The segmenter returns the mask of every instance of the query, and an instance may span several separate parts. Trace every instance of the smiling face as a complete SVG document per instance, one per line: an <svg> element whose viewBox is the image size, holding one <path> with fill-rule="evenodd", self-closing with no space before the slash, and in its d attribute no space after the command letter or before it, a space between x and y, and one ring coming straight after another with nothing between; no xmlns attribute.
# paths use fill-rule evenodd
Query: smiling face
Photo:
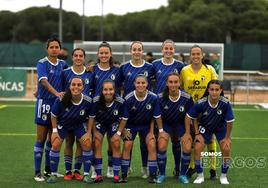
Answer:
<svg viewBox="0 0 268 188"><path fill-rule="evenodd" d="M175 48L173 43L171 42L167 42L163 44L162 53L164 58L170 59L168 58L173 58L175 52Z"/></svg>
<svg viewBox="0 0 268 188"><path fill-rule="evenodd" d="M213 83L209 85L208 91L211 99L214 100L218 100L219 97L222 91L221 86L218 84Z"/></svg>
<svg viewBox="0 0 268 188"><path fill-rule="evenodd" d="M145 80L147 79L141 76L140 76L136 78L134 83L135 87L135 89L138 93L142 93L146 91L148 84L147 80Z"/></svg>
<svg viewBox="0 0 268 188"><path fill-rule="evenodd" d="M85 60L84 52L81 50L75 50L73 53L72 57L73 63L75 66L80 66L84 64Z"/></svg>
<svg viewBox="0 0 268 188"><path fill-rule="evenodd" d="M202 63L203 55L202 49L198 47L195 47L191 49L190 55L190 59L191 63L197 65L197 64L201 64Z"/></svg>
<svg viewBox="0 0 268 188"><path fill-rule="evenodd" d="M131 51L130 51L132 56L132 60L137 61L142 59L143 53L143 47L141 43L137 42L135 43L133 43L131 47Z"/></svg>
<svg viewBox="0 0 268 188"><path fill-rule="evenodd" d="M179 76L177 75L172 75L168 76L166 84L168 88L170 93L174 93L178 91L179 91L180 84L179 80Z"/></svg>
<svg viewBox="0 0 268 188"><path fill-rule="evenodd" d="M100 47L98 51L98 55L97 53L100 62L103 63L108 63L111 57L112 57L112 53L108 47Z"/></svg>
<svg viewBox="0 0 268 188"><path fill-rule="evenodd" d="M71 81L70 85L70 89L72 96L76 96L81 95L82 92L84 87L83 84L83 82L81 78L73 78Z"/></svg>
<svg viewBox="0 0 268 188"><path fill-rule="evenodd" d="M57 58L59 53L60 53L60 44L56 41L52 41L48 43L47 49L48 57Z"/></svg>
<svg viewBox="0 0 268 188"><path fill-rule="evenodd" d="M114 85L112 82L107 82L103 83L103 86L102 93L105 99L105 101L110 102L113 100L115 94L115 90Z"/></svg>

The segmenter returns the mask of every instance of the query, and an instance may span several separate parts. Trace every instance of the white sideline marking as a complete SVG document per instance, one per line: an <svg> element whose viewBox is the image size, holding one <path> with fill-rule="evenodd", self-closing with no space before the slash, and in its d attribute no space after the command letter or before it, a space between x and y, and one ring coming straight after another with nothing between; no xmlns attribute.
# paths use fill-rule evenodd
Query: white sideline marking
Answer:
<svg viewBox="0 0 268 188"><path fill-rule="evenodd" d="M0 105L0 109L6 108L8 106L6 105Z"/></svg>
<svg viewBox="0 0 268 188"><path fill-rule="evenodd" d="M36 136L36 134L26 133L0 133L0 136Z"/></svg>
<svg viewBox="0 0 268 188"><path fill-rule="evenodd" d="M36 106L34 105L23 105L15 104L12 104L8 105L4 105L7 107L31 107L31 108Z"/></svg>
<svg viewBox="0 0 268 188"><path fill-rule="evenodd" d="M233 111L268 111L268 109L249 109L237 108L233 108Z"/></svg>

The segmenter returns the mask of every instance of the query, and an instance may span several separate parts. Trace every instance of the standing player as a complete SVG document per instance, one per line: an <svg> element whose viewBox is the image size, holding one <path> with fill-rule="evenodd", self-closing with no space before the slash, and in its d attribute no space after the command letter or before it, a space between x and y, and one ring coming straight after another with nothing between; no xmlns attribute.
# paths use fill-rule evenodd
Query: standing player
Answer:
<svg viewBox="0 0 268 188"><path fill-rule="evenodd" d="M108 141L115 134L118 127L119 121L121 119L123 103L124 100L120 97L116 95L115 91L116 91L114 82L111 80L107 80L103 82L101 93L99 96L94 97L93 102L93 110L89 116L94 119L92 126L94 130L94 158L95 156L94 162L96 174L95 182L103 182L102 173L102 145L104 136L107 131ZM114 182L119 182L119 174L121 163L120 140L114 141L116 142L111 142L112 154L113 154L112 159L113 168Z"/></svg>
<svg viewBox="0 0 268 188"><path fill-rule="evenodd" d="M153 63L153 67L156 81L154 91L157 94L159 94L164 91L164 90L166 86L166 80L168 75L173 72L180 74L181 70L184 66L183 62L174 59L175 49L175 44L172 40L168 39L163 42L162 46L162 50L163 58L155 60ZM179 176L180 168L181 152L181 148L180 141L177 134L176 136L172 134L171 135L172 147L173 157L174 155L175 166L173 174L176 176Z"/></svg>
<svg viewBox="0 0 268 188"><path fill-rule="evenodd" d="M218 77L216 73L214 68L212 66L203 64L203 51L201 47L197 45L195 45L191 47L190 52L190 64L184 67L181 72L180 77L181 84L181 88L191 95L194 101L195 102L203 96L205 92L207 85L210 80L214 80L219 78ZM216 179L216 158L215 155L212 159L211 164L210 177L212 180ZM216 142L215 138L212 138L211 142L207 145L208 147L209 152L216 152ZM194 167L194 162L193 157L194 155L192 153L192 157L188 172L187 173L188 177L191 177L194 172L195 172Z"/></svg>
<svg viewBox="0 0 268 188"><path fill-rule="evenodd" d="M170 135L174 135L180 138L184 136L185 130L185 121L184 123L186 112L193 106L193 101L190 95L183 91L179 89L180 84L179 81L179 75L176 73L170 73L167 77L166 88L162 94L160 94L160 100L161 116L163 123L163 129L159 130L158 141L158 163L160 175L159 175L155 183L163 183L166 177L165 172L167 157L167 148ZM183 151L181 169L179 177L179 181L184 184L189 183L186 173L190 161L191 151L191 143L183 143Z"/></svg>
<svg viewBox="0 0 268 188"><path fill-rule="evenodd" d="M50 112L53 104L57 97L62 97L64 93L62 91L62 82L61 73L63 69L67 67L66 63L62 60L57 59L61 46L60 40L53 38L47 40L47 50L48 56L38 61L37 66L38 83L36 107L35 108L35 119L37 135L36 140L34 147L34 157L35 171L35 175L34 179L37 181L45 181L41 174L41 165L44 146L46 140L45 153L45 174L50 174L49 154L51 147L51 143L50 139L51 133L51 125Z"/></svg>
<svg viewBox="0 0 268 188"><path fill-rule="evenodd" d="M92 181L89 175L90 166L93 159L93 152L91 148L91 144L90 140L92 127L90 127L91 124L88 119L89 113L91 106L92 99L89 97L82 94L83 89L84 85L82 78L78 77L73 77L70 82L69 88L64 95L62 99L58 98L56 99L51 111L52 116L51 117L52 127L53 129L51 138L52 142L52 148L50 152L50 157L51 177L46 181L49 183L54 183L58 181L56 176L60 157L60 149L63 142L68 132L72 132L76 136L80 143L83 151L82 155L83 159L84 174L83 181L87 183L91 183ZM84 126L84 125L88 121L87 131Z"/></svg>
<svg viewBox="0 0 268 188"><path fill-rule="evenodd" d="M204 178L201 159L201 153L206 145L211 141L213 134L215 134L221 150L222 154L222 164L220 180L220 184L229 184L226 176L231 160L230 161L231 139L231 132L233 125L234 117L233 112L231 106L229 102L225 97L221 96L222 89L220 81L216 80L212 80L208 83L207 90L208 92L206 93L204 98L200 99L187 114L186 119L187 125L185 126L190 127L190 118L195 119L194 124L195 136L195 165L198 175L194 182L196 184L200 184L204 182Z"/></svg>
<svg viewBox="0 0 268 188"><path fill-rule="evenodd" d="M161 129L162 128L162 124L160 111L159 106L159 100L157 96L153 93L147 90L148 83L147 78L143 75L138 75L135 80L134 84L136 89L125 97L124 109L122 119L119 127L117 133L113 136L112 140L116 140L120 136L122 131L125 127L129 130L132 135L130 139L125 139L124 142L122 158L122 168L121 166L122 174L122 182L127 182L127 177L128 169L130 164L131 154L133 143L137 134L140 133L140 135L146 142L147 147L148 151L148 156L145 156L148 158L149 176L149 182L153 184L155 178L157 169L156 152L156 143L154 135L154 118Z"/></svg>
<svg viewBox="0 0 268 188"><path fill-rule="evenodd" d="M64 70L62 74L63 76L63 85L64 91L68 88L73 77L80 77L83 79L84 85L83 94L89 96L90 96L92 88L93 80L93 73L89 72L86 71L86 67L84 66L85 60L85 53L84 49L78 48L77 48L73 50L72 55L73 66L70 67ZM73 150L73 147L75 139L73 132L68 132L66 139L64 151L64 158L66 173L64 177L65 180L70 180L74 178L79 180L83 179L82 178L79 171L81 167L82 163L82 150L79 142L76 139L76 151L75 158L74 173L72 173Z"/></svg>
<svg viewBox="0 0 268 188"><path fill-rule="evenodd" d="M133 41L130 47L131 59L131 60L120 65L120 71L123 83L124 89L124 96L125 96L129 93L135 90L134 81L137 76L138 75L142 74L147 78L148 82L148 88L150 91L151 80L153 77L153 68L152 64L149 63L144 60L143 59L143 54L144 50L142 42L138 41ZM143 179L148 177L147 158L148 154L147 147L145 141L146 140L141 140L142 137L140 135L140 146L142 162L142 175Z"/></svg>
<svg viewBox="0 0 268 188"><path fill-rule="evenodd" d="M94 79L94 96L100 95L102 91L102 85L105 80L110 80L114 81L116 90L116 93L120 94L121 80L120 73L118 67L114 66L114 63L112 55L112 49L108 42L103 42L99 45L98 50L98 55L97 53L98 59L98 64L93 67ZM108 139L109 146L108 147L107 155L108 153L108 162L107 177L111 178L114 176L112 166L113 166L112 161L112 153L110 143ZM96 177L96 174L93 168L92 172L93 172L91 177L94 178Z"/></svg>

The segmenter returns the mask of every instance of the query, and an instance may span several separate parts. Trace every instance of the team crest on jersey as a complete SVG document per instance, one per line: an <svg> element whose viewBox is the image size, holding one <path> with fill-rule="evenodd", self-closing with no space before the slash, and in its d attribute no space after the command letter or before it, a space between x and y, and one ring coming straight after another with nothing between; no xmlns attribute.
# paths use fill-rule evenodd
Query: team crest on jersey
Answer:
<svg viewBox="0 0 268 188"><path fill-rule="evenodd" d="M148 77L148 72L146 71L144 71L143 75L144 73L144 76Z"/></svg>
<svg viewBox="0 0 268 188"><path fill-rule="evenodd" d="M147 104L146 107L147 110L150 110L152 108L151 104Z"/></svg>
<svg viewBox="0 0 268 188"><path fill-rule="evenodd" d="M220 109L218 109L217 112L218 115L221 115L222 114L222 110Z"/></svg>
<svg viewBox="0 0 268 188"><path fill-rule="evenodd" d="M169 109L169 108L166 104L164 108L165 110Z"/></svg>
<svg viewBox="0 0 268 188"><path fill-rule="evenodd" d="M57 125L57 127L59 130L63 128L62 127L61 125Z"/></svg>
<svg viewBox="0 0 268 188"><path fill-rule="evenodd" d="M89 79L87 77L85 80L85 84L89 84Z"/></svg>
<svg viewBox="0 0 268 188"><path fill-rule="evenodd" d="M47 115L45 114L42 115L42 120L46 121L47 119Z"/></svg>
<svg viewBox="0 0 268 188"><path fill-rule="evenodd" d="M202 82L203 81L206 79L204 75L202 75L201 78Z"/></svg>
<svg viewBox="0 0 268 188"><path fill-rule="evenodd" d="M180 112L184 112L184 106L180 106L179 109Z"/></svg>
<svg viewBox="0 0 268 188"><path fill-rule="evenodd" d="M178 73L178 70L176 69L173 70L174 73Z"/></svg>
<svg viewBox="0 0 268 188"><path fill-rule="evenodd" d="M118 127L118 123L113 123L112 126L112 131L115 132L116 131Z"/></svg>
<svg viewBox="0 0 268 188"><path fill-rule="evenodd" d="M81 117L82 116L85 114L85 110L81 110L80 113Z"/></svg>
<svg viewBox="0 0 268 188"><path fill-rule="evenodd" d="M115 80L115 75L113 74L110 76L111 80Z"/></svg>
<svg viewBox="0 0 268 188"><path fill-rule="evenodd" d="M116 115L114 116L118 115L118 110L116 108L113 112L113 115Z"/></svg>

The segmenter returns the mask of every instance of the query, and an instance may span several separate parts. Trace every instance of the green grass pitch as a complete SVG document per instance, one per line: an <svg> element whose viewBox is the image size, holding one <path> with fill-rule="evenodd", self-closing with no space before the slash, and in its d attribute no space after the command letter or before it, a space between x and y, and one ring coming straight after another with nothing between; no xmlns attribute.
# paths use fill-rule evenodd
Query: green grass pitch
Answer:
<svg viewBox="0 0 268 188"><path fill-rule="evenodd" d="M111 180L105 178L103 183L99 184L86 185L82 182L72 181L67 182L62 179L57 183L52 185L45 182L35 182L33 178L34 171L33 162L33 147L35 139L35 126L33 122L34 103L28 102L0 102L0 187L75 187L128 187L210 187L221 187L219 180L215 181L209 180L209 169L205 167L204 171L206 179L204 184L200 185L195 185L191 183L187 185L182 185L172 176L172 172L174 165L170 147L168 151L167 174L167 180L162 185L148 184L146 180L142 179L140 170L141 166L140 154L137 140L135 144L132 161L132 167L133 171L128 179L128 184L113 184ZM232 154L233 162L232 166L229 170L228 177L230 184L228 187L268 187L268 173L267 162L268 151L267 147L268 143L268 110L264 109L259 106L234 106L235 119L232 135ZM106 174L107 159L106 154L106 143L103 152L104 160L103 169L103 175ZM63 156L61 153L59 172L64 174ZM218 176L220 173L220 163L217 168ZM195 178L194 176L191 181Z"/></svg>

